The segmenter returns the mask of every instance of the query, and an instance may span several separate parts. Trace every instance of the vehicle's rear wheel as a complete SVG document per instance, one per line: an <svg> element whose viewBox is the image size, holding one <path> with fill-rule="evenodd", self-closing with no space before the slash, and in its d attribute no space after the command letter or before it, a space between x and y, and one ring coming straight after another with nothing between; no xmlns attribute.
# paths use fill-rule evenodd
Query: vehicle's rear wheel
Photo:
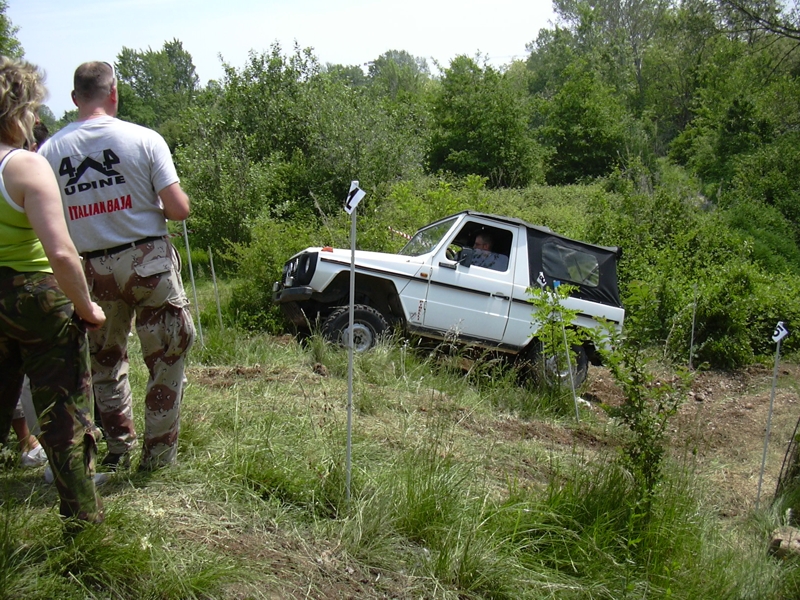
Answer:
<svg viewBox="0 0 800 600"><path fill-rule="evenodd" d="M388 322L379 311L367 305L355 305L353 327L354 352L363 352L375 346L379 338L388 328ZM345 347L349 347L349 307L345 306L334 310L322 324L322 334L325 339Z"/></svg>
<svg viewBox="0 0 800 600"><path fill-rule="evenodd" d="M518 365L521 373L526 377L530 377L549 386L570 386L570 372L576 390L583 385L587 378L589 361L585 347L577 345L573 346L568 367L566 356L542 356L541 342L534 340L528 349L519 354Z"/></svg>

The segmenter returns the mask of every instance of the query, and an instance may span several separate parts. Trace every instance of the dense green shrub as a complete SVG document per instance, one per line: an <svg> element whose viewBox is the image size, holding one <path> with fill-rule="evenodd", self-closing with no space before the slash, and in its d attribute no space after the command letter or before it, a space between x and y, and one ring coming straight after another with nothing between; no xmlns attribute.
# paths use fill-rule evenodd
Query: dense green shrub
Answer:
<svg viewBox="0 0 800 600"><path fill-rule="evenodd" d="M752 243L751 257L769 273L780 274L788 272L800 274L800 250L796 242L798 232L797 227L782 214L779 208L754 199L743 199L734 202L725 208L723 214L728 223Z"/></svg>
<svg viewBox="0 0 800 600"><path fill-rule="evenodd" d="M514 85L513 79L490 66L481 67L475 60L462 55L455 58L445 71L440 86L434 94L431 109L433 126L427 149L427 167L431 173L448 172L459 176L478 175L486 178L492 187L522 187L532 182L542 179L541 151L531 134L528 122L526 92Z"/></svg>
<svg viewBox="0 0 800 600"><path fill-rule="evenodd" d="M274 332L282 331L284 324L277 307L272 302L272 284L280 278L283 265L288 258L297 252L316 243L315 222L282 222L263 216L254 225L251 231L251 243L235 245L231 253L232 258L239 265L238 276L227 311L234 322L247 329L263 329Z"/></svg>
<svg viewBox="0 0 800 600"><path fill-rule="evenodd" d="M800 161L800 136L796 132L782 136L772 143L763 145L750 154L739 158L735 164L730 189L723 194L720 200L721 204L752 205L764 205L776 208L785 219L778 224L773 216L767 228L762 226L760 233L769 235L769 229L773 229L774 234L781 235L789 228L790 238L795 244L794 252L797 253L796 244L800 239L800 191L797 180L798 165ZM782 254L787 251L784 245L781 249ZM770 211L762 211L766 215L771 215Z"/></svg>

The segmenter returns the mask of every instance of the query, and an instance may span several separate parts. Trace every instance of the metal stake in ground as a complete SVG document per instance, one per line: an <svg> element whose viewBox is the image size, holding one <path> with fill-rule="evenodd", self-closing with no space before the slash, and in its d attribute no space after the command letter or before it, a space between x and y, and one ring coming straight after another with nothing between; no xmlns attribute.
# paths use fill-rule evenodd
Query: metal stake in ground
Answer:
<svg viewBox="0 0 800 600"><path fill-rule="evenodd" d="M569 378L571 392L573 400L576 418L576 422L580 422L579 408L575 388L571 360L571 353L566 334L566 331L563 317L560 310L560 302L559 305L559 319L561 323L567 366L567 370ZM557 289L560 285L560 281L556 280L553 282L554 294L557 294ZM556 358L556 369L558 369L558 362Z"/></svg>
<svg viewBox="0 0 800 600"><path fill-rule="evenodd" d="M781 340L790 334L781 320L776 326L772 339L777 344L769 408L764 445L758 487L756 503L755 507L758 509L759 505L762 484L770 433L776 385L777 373L779 364Z"/></svg>
<svg viewBox="0 0 800 600"><path fill-rule="evenodd" d="M693 368L694 341L695 335L696 315L697 305L697 283L694 286L694 294L692 306L692 321L691 334L689 356L689 369L692 370Z"/></svg>
<svg viewBox="0 0 800 600"><path fill-rule="evenodd" d="M183 229L187 256L187 260L189 265L190 277L192 285L197 323L197 330L199 335L201 346L204 346L204 342L198 302L196 286L193 271L192 260L187 227L185 219L183 222Z"/></svg>
<svg viewBox="0 0 800 600"><path fill-rule="evenodd" d="M352 433L353 376L354 360L354 348L355 344L353 332L354 326L355 276L356 223L356 207L366 194L358 187L359 181L353 180L344 207L346 212L351 215L351 254L349 300L349 324L347 337L348 355L348 384L346 462L346 477L345 498L348 503L350 499L351 477Z"/></svg>
<svg viewBox="0 0 800 600"><path fill-rule="evenodd" d="M209 246L208 250L212 279L215 293L215 297L217 309L218 319L220 331L224 331L221 311L221 307L220 300L215 272L213 259L213 255L211 247Z"/></svg>

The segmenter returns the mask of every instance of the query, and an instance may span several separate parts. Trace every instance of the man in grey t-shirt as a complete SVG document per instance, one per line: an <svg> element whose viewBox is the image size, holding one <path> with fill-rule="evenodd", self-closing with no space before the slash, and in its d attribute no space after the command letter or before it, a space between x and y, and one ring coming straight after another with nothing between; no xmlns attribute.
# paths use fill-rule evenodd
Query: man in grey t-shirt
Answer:
<svg viewBox="0 0 800 600"><path fill-rule="evenodd" d="M473 246L474 252L472 262L472 266L478 266L504 272L508 267L508 256L494 252L493 249L493 239L487 232L482 232L477 235Z"/></svg>
<svg viewBox="0 0 800 600"><path fill-rule="evenodd" d="M94 300L103 308L108 319L102 328L89 332L95 395L108 445L108 453L100 463L112 470L129 467L131 450L138 444L132 413L132 396L128 378L127 341L133 319L149 374L145 404L145 430L140 469L147 470L170 464L176 460L180 409L185 383L185 357L196 335L180 275L180 261L167 236L166 220L185 220L189 214L189 199L182 189L167 145L158 132L116 119L118 96L114 67L105 62L87 62L75 70L72 98L78 109L78 120L53 135L40 149L57 176L71 236L84 260L84 270Z"/></svg>

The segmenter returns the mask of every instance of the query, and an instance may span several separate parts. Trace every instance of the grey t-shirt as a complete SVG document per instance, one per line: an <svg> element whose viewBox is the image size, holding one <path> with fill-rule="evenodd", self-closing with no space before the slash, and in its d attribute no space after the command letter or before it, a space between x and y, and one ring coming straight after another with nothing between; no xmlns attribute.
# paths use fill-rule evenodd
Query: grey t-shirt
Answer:
<svg viewBox="0 0 800 600"><path fill-rule="evenodd" d="M49 162L58 180L70 233L79 253L109 248L148 237L166 235L167 230L163 207L158 192L179 180L168 146L162 137L155 131L108 116L71 123L46 141L39 151Z"/></svg>

